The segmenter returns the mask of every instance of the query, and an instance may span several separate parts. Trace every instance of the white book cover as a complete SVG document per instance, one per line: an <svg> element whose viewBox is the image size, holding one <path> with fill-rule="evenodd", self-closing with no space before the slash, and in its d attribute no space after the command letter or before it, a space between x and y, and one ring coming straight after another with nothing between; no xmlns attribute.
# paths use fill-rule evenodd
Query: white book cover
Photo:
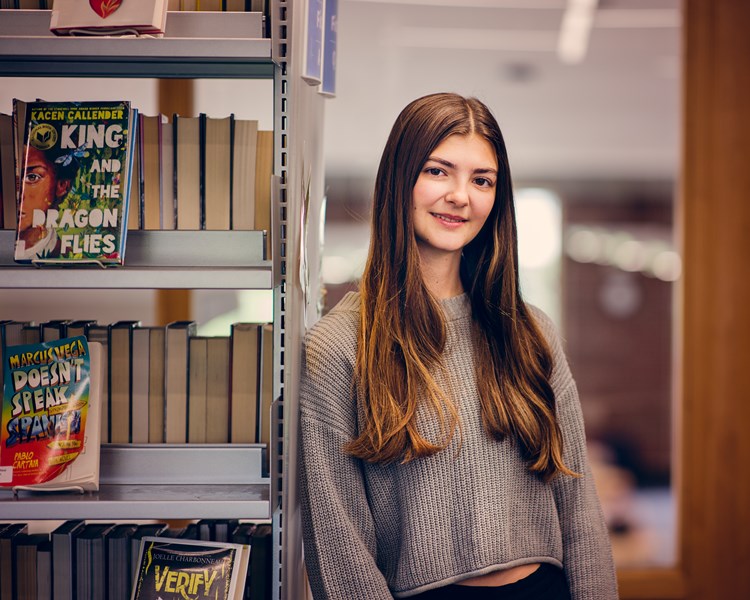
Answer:
<svg viewBox="0 0 750 600"><path fill-rule="evenodd" d="M164 33L166 22L167 0L56 0L51 15L50 30L59 35L82 33L97 34L125 34L130 33L158 35Z"/></svg>

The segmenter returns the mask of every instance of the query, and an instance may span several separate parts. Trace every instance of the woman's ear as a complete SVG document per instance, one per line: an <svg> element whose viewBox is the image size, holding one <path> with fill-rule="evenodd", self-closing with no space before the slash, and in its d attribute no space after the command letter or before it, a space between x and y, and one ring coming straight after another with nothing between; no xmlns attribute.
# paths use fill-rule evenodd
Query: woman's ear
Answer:
<svg viewBox="0 0 750 600"><path fill-rule="evenodd" d="M63 198L70 191L71 185L71 181L68 179L58 179L56 183L56 190L55 188L56 195L56 199L59 200Z"/></svg>

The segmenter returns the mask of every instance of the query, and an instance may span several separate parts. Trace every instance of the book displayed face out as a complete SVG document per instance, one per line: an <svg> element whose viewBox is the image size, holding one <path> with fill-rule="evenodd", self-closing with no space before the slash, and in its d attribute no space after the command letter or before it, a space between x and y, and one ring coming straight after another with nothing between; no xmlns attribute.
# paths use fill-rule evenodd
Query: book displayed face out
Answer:
<svg viewBox="0 0 750 600"><path fill-rule="evenodd" d="M167 7L167 0L156 0L150 1L132 0L55 0L50 21L50 30L59 35L75 33L97 33L101 34L134 33L155 35L164 33Z"/></svg>
<svg viewBox="0 0 750 600"><path fill-rule="evenodd" d="M19 262L97 262L101 264L123 264L125 244L125 227L129 197L135 119L129 101L116 102L34 102L26 104L23 122L22 160L19 170L21 184L15 260Z"/></svg>
<svg viewBox="0 0 750 600"><path fill-rule="evenodd" d="M60 489L72 487L91 490L98 489L100 419L98 410L101 351L99 344L88 344L84 336L34 344L6 347L3 357L4 377L0 440L0 487L44 489Z"/></svg>

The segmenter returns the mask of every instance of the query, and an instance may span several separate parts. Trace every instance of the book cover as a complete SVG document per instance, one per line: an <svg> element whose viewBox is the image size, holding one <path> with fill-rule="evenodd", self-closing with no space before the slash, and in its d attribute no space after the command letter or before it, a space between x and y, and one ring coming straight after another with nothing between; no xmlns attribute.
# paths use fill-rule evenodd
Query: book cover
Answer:
<svg viewBox="0 0 750 600"><path fill-rule="evenodd" d="M174 150L174 129L172 123L164 122L161 127L160 152L161 178L162 216L161 215L162 229L167 230L175 230L176 224L175 173Z"/></svg>
<svg viewBox="0 0 750 600"><path fill-rule="evenodd" d="M142 540L137 575L131 600L183 600L187 598L194 600L239 600L243 597L244 583L247 573L249 554L249 548L240 544L153 537L147 537Z"/></svg>
<svg viewBox="0 0 750 600"><path fill-rule="evenodd" d="M189 390L188 407L188 443L206 443L207 407L207 366L208 338L200 336L194 336L189 339L189 357L188 386Z"/></svg>
<svg viewBox="0 0 750 600"><path fill-rule="evenodd" d="M37 261L70 262L96 261L105 265L122 264L124 257L132 155L131 139L136 122L128 101L116 102L41 102L27 103L25 120L20 203L15 254L15 260L24 263Z"/></svg>
<svg viewBox="0 0 750 600"><path fill-rule="evenodd" d="M12 116L7 114L0 114L0 197L2 201L2 226L6 229L15 229L17 224L17 204L16 183L14 163L14 140L12 126Z"/></svg>
<svg viewBox="0 0 750 600"><path fill-rule="evenodd" d="M253 323L234 323L231 329L231 373L230 396L230 442L235 443L257 443L258 407L258 392L259 380L258 371L259 361L260 325Z"/></svg>
<svg viewBox="0 0 750 600"><path fill-rule="evenodd" d="M165 443L187 443L188 398L189 394L188 382L189 358L189 339L196 334L197 327L194 321L177 321L166 325L165 342Z"/></svg>
<svg viewBox="0 0 750 600"><path fill-rule="evenodd" d="M0 439L0 487L29 487L54 490L73 487L94 490L98 489L99 461L99 416L98 412L101 348L98 344L88 344L85 338L77 337L27 346L16 346L8 348L3 360L4 384Z"/></svg>
<svg viewBox="0 0 750 600"><path fill-rule="evenodd" d="M91 33L112 35L119 34L142 34L157 35L164 34L168 0L154 0L146 2L137 0L90 0L86 2L79 0L55 0L50 23L50 30L58 35L81 34Z"/></svg>
<svg viewBox="0 0 750 600"><path fill-rule="evenodd" d="M0 573L4 574L0 579L0 600L14 600L17 596L17 580L15 576L16 552L17 544L21 536L28 532L28 526L24 523L12 523L5 526L0 532Z"/></svg>
<svg viewBox="0 0 750 600"><path fill-rule="evenodd" d="M143 200L143 210L142 229L151 230L162 230L162 170L161 149L162 127L166 122L166 116L162 115L150 116L139 114L139 151L141 196Z"/></svg>
<svg viewBox="0 0 750 600"><path fill-rule="evenodd" d="M200 117L201 131L201 167L202 191L203 228L207 230L229 230L231 218L231 122L233 117L221 118L209 117L202 113Z"/></svg>
<svg viewBox="0 0 750 600"><path fill-rule="evenodd" d="M112 523L87 523L76 539L76 563L75 567L76 579L76 600L101 600L107 597L107 588L106 584L107 576L106 564L107 560L107 546L108 538L116 526Z"/></svg>
<svg viewBox="0 0 750 600"><path fill-rule="evenodd" d="M149 368L149 381L148 404L149 409L148 420L148 443L163 443L165 434L164 428L165 402L165 329L161 327L154 327L150 329Z"/></svg>
<svg viewBox="0 0 750 600"><path fill-rule="evenodd" d="M141 324L137 321L119 321L111 325L109 349L110 353L109 378L110 404L109 408L110 422L110 443L127 443L131 442L132 428L133 372L133 341L134 329Z"/></svg>
<svg viewBox="0 0 750 600"><path fill-rule="evenodd" d="M258 124L257 120L234 119L232 123L232 157L231 161L232 205L232 230L253 230L255 225L255 196L256 156L258 129Z"/></svg>
<svg viewBox="0 0 750 600"><path fill-rule="evenodd" d="M68 520L57 527L51 534L52 549L54 558L53 567L53 588L55 600L76 600L75 571L76 538L83 530L85 523L81 520Z"/></svg>
<svg viewBox="0 0 750 600"><path fill-rule="evenodd" d="M257 134L255 192L255 207L254 230L264 230L268 232L266 247L266 256L271 257L271 198L273 171L274 131L259 130Z"/></svg>
<svg viewBox="0 0 750 600"><path fill-rule="evenodd" d="M201 210L200 141L200 119L196 117L185 117L174 114L173 119L173 131L174 169L176 204L176 228L183 230L200 230L202 218Z"/></svg>
<svg viewBox="0 0 750 600"><path fill-rule="evenodd" d="M131 365L132 377L131 400L131 443L140 444L149 442L149 421L150 411L149 402L150 380L150 368L151 330L147 327L136 327L132 333L132 350Z"/></svg>
<svg viewBox="0 0 750 600"><path fill-rule="evenodd" d="M227 337L213 337L208 339L207 346L207 389L206 443L229 443L230 370L231 340Z"/></svg>

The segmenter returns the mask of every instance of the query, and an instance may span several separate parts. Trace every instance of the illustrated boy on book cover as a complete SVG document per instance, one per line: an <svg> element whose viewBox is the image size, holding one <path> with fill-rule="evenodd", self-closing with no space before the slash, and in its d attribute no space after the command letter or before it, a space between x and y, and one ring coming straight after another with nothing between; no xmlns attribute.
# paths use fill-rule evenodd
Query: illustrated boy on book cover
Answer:
<svg viewBox="0 0 750 600"><path fill-rule="evenodd" d="M124 252L131 154L132 116L129 102L34 102L27 105L21 173L21 195L15 254L15 261L30 262L37 260L74 261L94 260L106 264L122 264Z"/></svg>

